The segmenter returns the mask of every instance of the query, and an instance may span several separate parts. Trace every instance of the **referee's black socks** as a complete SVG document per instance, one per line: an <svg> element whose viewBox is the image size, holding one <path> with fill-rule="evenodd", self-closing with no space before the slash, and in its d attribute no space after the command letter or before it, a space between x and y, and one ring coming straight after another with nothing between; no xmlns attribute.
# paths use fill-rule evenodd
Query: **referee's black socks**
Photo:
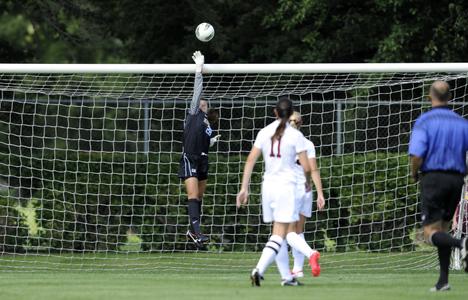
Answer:
<svg viewBox="0 0 468 300"><path fill-rule="evenodd" d="M448 283L449 269L451 254L452 248L447 246L445 247L438 247L438 255L440 267L440 274L437 284L436 282L436 286L439 290L441 288Z"/></svg>
<svg viewBox="0 0 468 300"><path fill-rule="evenodd" d="M439 289L448 283L449 268L452 249L452 247L462 248L462 240L454 238L446 232L439 231L434 233L430 236L430 240L433 245L437 247L438 251L438 256L440 268L440 273L438 282L436 284L436 288Z"/></svg>
<svg viewBox="0 0 468 300"><path fill-rule="evenodd" d="M446 232L439 231L434 233L430 236L430 240L433 245L437 247L451 247L462 248L462 240L460 239L456 239Z"/></svg>
<svg viewBox="0 0 468 300"><path fill-rule="evenodd" d="M192 232L198 234L200 233L200 221L201 207L201 203L202 202L197 199L188 199L188 211L190 223L190 227Z"/></svg>

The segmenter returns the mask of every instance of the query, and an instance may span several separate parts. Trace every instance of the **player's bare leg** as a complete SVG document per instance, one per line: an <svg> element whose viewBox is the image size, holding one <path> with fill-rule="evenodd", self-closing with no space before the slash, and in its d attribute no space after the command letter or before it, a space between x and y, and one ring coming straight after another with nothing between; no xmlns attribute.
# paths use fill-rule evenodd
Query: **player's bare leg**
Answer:
<svg viewBox="0 0 468 300"><path fill-rule="evenodd" d="M202 181L198 181L198 197L200 201L203 197L206 189L207 181L208 180L200 180Z"/></svg>

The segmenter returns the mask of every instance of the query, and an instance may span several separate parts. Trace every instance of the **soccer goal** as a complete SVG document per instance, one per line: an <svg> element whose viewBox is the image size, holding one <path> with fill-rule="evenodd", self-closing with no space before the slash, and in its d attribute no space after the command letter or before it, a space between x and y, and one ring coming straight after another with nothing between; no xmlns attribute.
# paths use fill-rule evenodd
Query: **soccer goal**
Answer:
<svg viewBox="0 0 468 300"><path fill-rule="evenodd" d="M44 269L101 269L148 270L161 269L184 271L192 269L225 272L251 269L256 259L270 232L270 227L261 221L260 196L261 168L259 163L254 173L249 207L236 210L235 199L239 186L243 164L258 131L273 120L272 108L279 96L289 96L303 117L302 133L315 143L326 199L326 209L307 220L305 236L309 244L323 253L323 268L344 270L368 269L419 269L436 268L435 251L424 245L419 223L418 186L409 178L408 144L413 121L431 106L426 98L430 84L435 80L447 80L452 88L452 108L461 115L468 117L468 64L264 64L204 65L204 97L220 114L219 124L213 129L223 138L211 151L208 187L203 201L202 230L212 239L206 251L198 252L185 238L188 222L184 189L177 176L184 120L193 90L195 65L34 65L0 64L0 268L30 271Z"/></svg>
<svg viewBox="0 0 468 300"><path fill-rule="evenodd" d="M453 235L457 238L464 238L468 233L468 214L467 216L468 208L468 176L465 177L465 181L460 199L460 201L454 216L454 222L452 225L453 231ZM453 250L452 257L452 268L457 270L461 270L463 265L461 259L462 258L460 249L457 248ZM468 161L468 154L467 156L467 163Z"/></svg>

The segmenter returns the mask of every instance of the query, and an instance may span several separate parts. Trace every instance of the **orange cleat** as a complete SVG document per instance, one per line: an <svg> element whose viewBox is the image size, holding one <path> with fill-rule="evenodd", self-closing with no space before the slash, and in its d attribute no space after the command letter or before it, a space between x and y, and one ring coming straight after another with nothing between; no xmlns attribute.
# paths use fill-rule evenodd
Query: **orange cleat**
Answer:
<svg viewBox="0 0 468 300"><path fill-rule="evenodd" d="M311 272L314 277L318 277L320 275L321 269L320 264L319 266L320 253L317 251L310 256L309 260L309 264L311 267Z"/></svg>

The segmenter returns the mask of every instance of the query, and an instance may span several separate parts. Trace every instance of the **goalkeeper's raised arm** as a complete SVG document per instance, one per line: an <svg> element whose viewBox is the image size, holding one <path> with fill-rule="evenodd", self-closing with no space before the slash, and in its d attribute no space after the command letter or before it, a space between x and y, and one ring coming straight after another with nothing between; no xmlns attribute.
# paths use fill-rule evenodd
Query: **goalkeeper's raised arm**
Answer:
<svg viewBox="0 0 468 300"><path fill-rule="evenodd" d="M197 50L192 57L196 65L193 94L189 110L185 120L183 139L183 146L182 155L180 161L178 176L184 181L186 189L189 220L189 229L187 232L187 237L194 242L197 247L202 247L204 243L208 241L208 237L202 234L200 229L201 202L205 190L208 177L208 156L209 148L217 142L220 136L213 137L213 131L211 125L217 122L217 112L213 110L208 110L208 102L202 98L203 86L203 72L204 56Z"/></svg>
<svg viewBox="0 0 468 300"><path fill-rule="evenodd" d="M199 50L193 53L192 58L196 64L196 69L193 94L189 112L190 115L196 115L200 110L206 114L208 111L208 105L207 101L201 101L201 97L203 89L203 78L202 74L204 61L204 57Z"/></svg>

